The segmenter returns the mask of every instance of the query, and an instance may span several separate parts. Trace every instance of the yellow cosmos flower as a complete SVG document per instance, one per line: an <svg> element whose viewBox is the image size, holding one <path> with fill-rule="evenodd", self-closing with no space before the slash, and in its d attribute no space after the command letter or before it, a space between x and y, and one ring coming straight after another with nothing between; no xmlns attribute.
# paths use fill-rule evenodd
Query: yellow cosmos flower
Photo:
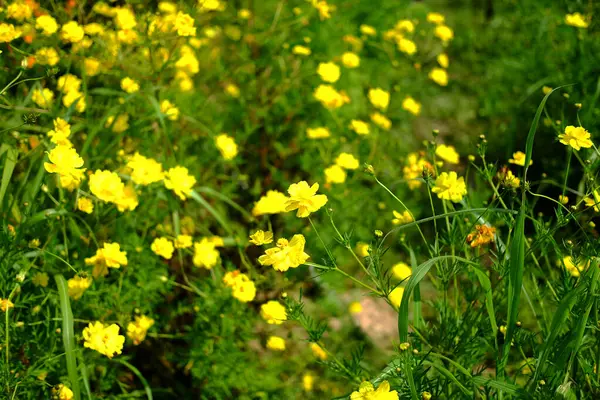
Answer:
<svg viewBox="0 0 600 400"><path fill-rule="evenodd" d="M406 110L412 114L416 116L420 114L421 108L421 104L413 99L412 97L408 96L403 100L402 104L402 108Z"/></svg>
<svg viewBox="0 0 600 400"><path fill-rule="evenodd" d="M252 301L255 297L256 293L256 288L254 282L245 274L241 273L237 270L233 271L230 271L225 274L223 278L224 284L232 289L233 297L242 302L245 303Z"/></svg>
<svg viewBox="0 0 600 400"><path fill-rule="evenodd" d="M368 96L369 100L373 106L384 111L386 110L389 104L390 98L390 93L380 88L376 88L374 89L369 89Z"/></svg>
<svg viewBox="0 0 600 400"><path fill-rule="evenodd" d="M31 18L33 11L29 4L23 1L18 1L18 0L9 4L6 9L6 17L14 19L18 21L22 21Z"/></svg>
<svg viewBox="0 0 600 400"><path fill-rule="evenodd" d="M190 175L187 168L181 166L177 166L168 170L165 175L164 179L164 183L166 188L172 190L181 200L185 200L190 194L193 189L193 186L196 184L196 180L194 176Z"/></svg>
<svg viewBox="0 0 600 400"><path fill-rule="evenodd" d="M11 300L7 299L0 299L0 311L5 312L9 309L14 308L14 304Z"/></svg>
<svg viewBox="0 0 600 400"><path fill-rule="evenodd" d="M144 341L146 337L148 330L153 326L155 321L151 318L144 315L139 315L141 316L136 316L134 321L130 322L127 327L127 337L131 339L134 345L138 345Z"/></svg>
<svg viewBox="0 0 600 400"><path fill-rule="evenodd" d="M349 128L355 132L359 135L368 135L370 132L369 126L366 122L359 120L351 120Z"/></svg>
<svg viewBox="0 0 600 400"><path fill-rule="evenodd" d="M17 29L14 25L5 23L0 23L0 43L7 43L21 36L22 33L21 30Z"/></svg>
<svg viewBox="0 0 600 400"><path fill-rule="evenodd" d="M400 306L404 292L404 288L400 286L397 286L397 287L393 289L391 293L389 293L388 298L390 302L394 307L394 308L398 309Z"/></svg>
<svg viewBox="0 0 600 400"><path fill-rule="evenodd" d="M58 28L58 25L56 21L52 16L48 15L42 15L37 17L35 27L37 29L42 31L43 35L49 36L57 32Z"/></svg>
<svg viewBox="0 0 600 400"><path fill-rule="evenodd" d="M409 223L414 221L414 220L411 214L406 210L402 213L401 213L394 210L392 211L394 218L391 222L395 225L400 225Z"/></svg>
<svg viewBox="0 0 600 400"><path fill-rule="evenodd" d="M196 29L194 26L194 19L188 14L184 13L180 11L177 15L174 24L177 34L184 37L189 36L196 36Z"/></svg>
<svg viewBox="0 0 600 400"><path fill-rule="evenodd" d="M415 43L413 41L403 37L399 37L397 41L397 46L399 51L406 54L411 55L415 54L417 51L417 47Z"/></svg>
<svg viewBox="0 0 600 400"><path fill-rule="evenodd" d="M129 8L123 7L117 7L113 9L115 23L119 29L129 30L134 28L137 24L136 20L135 15Z"/></svg>
<svg viewBox="0 0 600 400"><path fill-rule="evenodd" d="M348 312L349 310L350 314L358 314L362 312L363 308L360 302L356 301L349 303Z"/></svg>
<svg viewBox="0 0 600 400"><path fill-rule="evenodd" d="M593 208L595 212L599 212L600 210L600 195L596 189L592 193L593 198L589 198L589 197L584 198L584 202L586 206L587 207L593 207Z"/></svg>
<svg viewBox="0 0 600 400"><path fill-rule="evenodd" d="M119 334L119 326L115 324L107 326L97 320L96 322L90 323L83 331L84 347L89 348L98 352L111 358L118 354L121 354L125 338L125 337Z"/></svg>
<svg viewBox="0 0 600 400"><path fill-rule="evenodd" d="M360 58L356 53L350 52L346 52L344 53L343 53L341 58L342 62L343 65L347 68L357 68L360 64Z"/></svg>
<svg viewBox="0 0 600 400"><path fill-rule="evenodd" d="M63 41L72 43L76 43L81 41L84 37L85 33L82 27L75 21L70 21L62 26L60 36Z"/></svg>
<svg viewBox="0 0 600 400"><path fill-rule="evenodd" d="M521 152L522 151L518 151L514 153L513 154L513 158L509 159L509 163L517 165L524 166L526 157L525 153ZM530 160L529 165L530 165L534 164L532 160Z"/></svg>
<svg viewBox="0 0 600 400"><path fill-rule="evenodd" d="M304 391L309 392L313 390L315 378L313 374L309 373L305 373L302 379L302 383Z"/></svg>
<svg viewBox="0 0 600 400"><path fill-rule="evenodd" d="M287 320L287 315L285 307L278 302L273 300L261 305L260 313L261 317L269 324L279 325Z"/></svg>
<svg viewBox="0 0 600 400"><path fill-rule="evenodd" d="M448 68L449 64L449 58L447 54L446 53L442 53L438 55L436 59L439 65L443 68Z"/></svg>
<svg viewBox="0 0 600 400"><path fill-rule="evenodd" d="M174 244L176 249L183 249L187 248L192 247L193 243L193 237L189 235L181 234L176 237Z"/></svg>
<svg viewBox="0 0 600 400"><path fill-rule="evenodd" d="M447 71L441 68L433 68L430 72L428 76L432 80L436 83L441 86L447 86L448 84L448 76Z"/></svg>
<svg viewBox="0 0 600 400"><path fill-rule="evenodd" d="M31 98L33 102L41 108L47 109L51 107L53 103L54 98L54 94L51 90L47 88L41 89L34 89L31 93Z"/></svg>
<svg viewBox="0 0 600 400"><path fill-rule="evenodd" d="M341 183L345 182L346 178L346 173L343 168L338 165L332 165L324 170L326 181L326 183Z"/></svg>
<svg viewBox="0 0 600 400"><path fill-rule="evenodd" d="M518 188L520 185L520 179L513 174L512 171L505 166L501 168L498 172L497 176L501 184L506 187L514 189Z"/></svg>
<svg viewBox="0 0 600 400"><path fill-rule="evenodd" d="M98 249L95 255L85 259L85 265L94 265L93 275L96 279L99 276L104 276L108 274L108 268L113 268L117 269L128 264L127 256L127 252L120 250L120 243L104 243L102 248Z"/></svg>
<svg viewBox="0 0 600 400"><path fill-rule="evenodd" d="M233 138L224 133L222 133L215 138L215 143L218 149L222 156L226 160L232 160L238 153L238 147Z"/></svg>
<svg viewBox="0 0 600 400"><path fill-rule="evenodd" d="M581 14L577 12L576 13L570 14L566 14L565 17L565 23L568 25L579 28L588 28L589 25L589 21Z"/></svg>
<svg viewBox="0 0 600 400"><path fill-rule="evenodd" d="M130 77L126 77L121 80L120 85L122 89L123 90L128 93L134 93L138 91L139 91L140 87L138 83Z"/></svg>
<svg viewBox="0 0 600 400"><path fill-rule="evenodd" d="M266 232L262 230L257 230L254 234L250 235L250 243L259 246L264 244L268 244L273 242L273 232L269 231Z"/></svg>
<svg viewBox="0 0 600 400"><path fill-rule="evenodd" d="M216 244L207 238L202 238L200 242L194 243L194 249L193 264L197 267L202 267L208 269L212 269L218 262L220 254L218 250L216 250Z"/></svg>
<svg viewBox="0 0 600 400"><path fill-rule="evenodd" d="M569 200L569 196L559 195L558 199L560 203L564 205L568 204Z"/></svg>
<svg viewBox="0 0 600 400"><path fill-rule="evenodd" d="M345 169L354 170L358 168L359 166L359 160L355 158L352 154L348 153L340 153L338 157L337 157L335 161L336 165L337 165Z"/></svg>
<svg viewBox="0 0 600 400"><path fill-rule="evenodd" d="M359 386L359 390L352 393L349 400L399 400L398 394L396 390L391 390L390 385L387 381L383 381L376 390L371 382L365 381Z"/></svg>
<svg viewBox="0 0 600 400"><path fill-rule="evenodd" d="M372 122L373 122L382 129L388 131L391 127L391 121L386 117L382 114L378 112L374 112L376 113L372 113L370 117Z"/></svg>
<svg viewBox="0 0 600 400"><path fill-rule="evenodd" d="M180 112L178 108L172 103L168 100L163 100L161 103L160 108L161 112L166 115L168 119L172 121L176 121L179 117Z"/></svg>
<svg viewBox="0 0 600 400"><path fill-rule="evenodd" d="M302 181L292 184L288 189L288 193L290 196L286 203L285 211L290 211L297 210L296 216L302 218L308 217L313 212L317 211L326 204L328 200L326 195L321 194L317 195L316 193L319 188L319 184L315 183L310 187L306 181Z"/></svg>
<svg viewBox="0 0 600 400"><path fill-rule="evenodd" d="M35 61L41 65L53 66L57 65L60 60L60 58L57 52L54 48L49 47L45 47L37 50L35 54Z"/></svg>
<svg viewBox="0 0 600 400"><path fill-rule="evenodd" d="M424 183L418 178L421 178L424 172L424 171L432 174L434 170L432 165L421 155L417 153L410 153L407 158L406 164L403 168L403 172L404 178L407 182L408 185L411 190L414 190L420 187Z"/></svg>
<svg viewBox="0 0 600 400"><path fill-rule="evenodd" d="M377 32L375 28L369 25L363 24L359 27L360 32L364 35L371 36L375 36Z"/></svg>
<svg viewBox="0 0 600 400"><path fill-rule="evenodd" d="M258 260L261 265L273 266L274 269L278 271L286 271L290 268L296 268L308 260L310 256L304 252L305 243L306 243L304 236L301 234L295 234L290 241L283 238L278 240L276 246L265 251L265 254L260 256Z"/></svg>
<svg viewBox="0 0 600 400"><path fill-rule="evenodd" d="M174 246L172 242L168 239L164 237L156 238L151 245L151 250L156 254L166 259L171 259L174 251Z"/></svg>
<svg viewBox="0 0 600 400"><path fill-rule="evenodd" d="M126 165L131 171L130 175L132 180L135 184L148 185L152 183L161 181L164 176L163 168L161 164L153 159L144 157L137 152L132 156L130 157Z"/></svg>
<svg viewBox="0 0 600 400"><path fill-rule="evenodd" d="M452 29L447 26L443 25L438 25L435 29L435 36L442 40L445 44L446 43L454 38L454 33Z"/></svg>
<svg viewBox="0 0 600 400"><path fill-rule="evenodd" d="M90 214L93 212L94 206L91 200L87 198L83 197L80 197L77 201L77 209L88 214Z"/></svg>
<svg viewBox="0 0 600 400"><path fill-rule="evenodd" d="M583 127L567 126L564 133L558 136L560 143L571 147L576 150L580 150L582 148L589 148L593 146L593 144L590 138L591 136L589 132L585 129Z"/></svg>
<svg viewBox="0 0 600 400"><path fill-rule="evenodd" d="M75 300L79 300L82 296L85 291L90 287L92 283L92 279L89 277L84 277L77 275L67 281L68 291L68 295Z"/></svg>
<svg viewBox="0 0 600 400"><path fill-rule="evenodd" d="M282 213L286 211L286 205L288 198L285 194L274 190L269 190L266 195L262 196L253 208L252 213L253 216L258 216L266 214L277 214Z"/></svg>
<svg viewBox="0 0 600 400"><path fill-rule="evenodd" d="M314 96L325 108L331 109L335 109L340 107L346 103L345 99L343 95L339 92L331 85L320 85L315 89Z"/></svg>
<svg viewBox="0 0 600 400"><path fill-rule="evenodd" d="M320 63L318 66L317 72L322 80L329 83L333 83L339 80L340 74L340 68L336 64L332 62L326 63Z"/></svg>
<svg viewBox="0 0 600 400"><path fill-rule="evenodd" d="M308 138L313 139L318 139L327 138L331 136L329 129L325 127L319 127L315 128L307 128L306 133Z"/></svg>
<svg viewBox="0 0 600 400"><path fill-rule="evenodd" d="M430 12L432 13L428 13L426 17L427 21L436 24L442 24L445 22L445 18L442 14L434 12Z"/></svg>
<svg viewBox="0 0 600 400"><path fill-rule="evenodd" d="M466 239L472 248L479 247L489 243L493 242L496 230L496 228L491 226L483 225L475 225L475 230L468 235Z"/></svg>
<svg viewBox="0 0 600 400"><path fill-rule="evenodd" d="M47 132L47 135L53 143L64 146L73 147L69 139L71 132L71 125L61 118L57 118L53 120L54 129Z"/></svg>
<svg viewBox="0 0 600 400"><path fill-rule="evenodd" d="M74 394L72 390L63 384L58 384L52 389L52 393L53 397L59 400L71 400L74 398Z"/></svg>
<svg viewBox="0 0 600 400"><path fill-rule="evenodd" d="M450 200L456 203L461 201L462 199L467 193L466 185L463 177L458 177L456 172L453 171L449 173L443 172L438 176L432 189L432 192L437 194L438 198L445 200Z"/></svg>
<svg viewBox="0 0 600 400"><path fill-rule="evenodd" d="M310 347L315 357L323 361L327 359L328 355L326 351L320 346L316 343L311 343Z"/></svg>
<svg viewBox="0 0 600 400"><path fill-rule="evenodd" d="M299 45L295 45L292 49L292 53L296 55L298 55L307 56L311 54L311 49L305 46Z"/></svg>
<svg viewBox="0 0 600 400"><path fill-rule="evenodd" d="M581 260L576 264L571 256L565 256L562 261L564 266L569 273L574 277L579 277L581 273L587 269L590 265L590 261Z"/></svg>
<svg viewBox="0 0 600 400"><path fill-rule="evenodd" d="M283 338L276 336L270 336L267 341L266 345L268 349L276 351L284 351L286 347L285 345L285 341Z"/></svg>
<svg viewBox="0 0 600 400"><path fill-rule="evenodd" d="M459 159L459 155L454 147L447 145L441 144L437 146L435 154L440 158L445 161L451 164L458 164L460 160Z"/></svg>
<svg viewBox="0 0 600 400"><path fill-rule="evenodd" d="M84 174L85 168L81 168L84 162L82 158L78 155L75 149L71 147L62 145L58 145L48 153L49 163L45 161L44 166L45 170L50 173L55 173L59 175L60 185L64 188L71 190L78 187L83 178Z"/></svg>
<svg viewBox="0 0 600 400"><path fill-rule="evenodd" d="M402 281L408 278L412 275L412 270L407 264L403 262L399 262L392 267L392 271L395 278Z"/></svg>
<svg viewBox="0 0 600 400"><path fill-rule="evenodd" d="M96 170L93 174L89 176L89 187L92 194L102 201L115 203L120 198L124 190L124 184L117 173L106 170Z"/></svg>

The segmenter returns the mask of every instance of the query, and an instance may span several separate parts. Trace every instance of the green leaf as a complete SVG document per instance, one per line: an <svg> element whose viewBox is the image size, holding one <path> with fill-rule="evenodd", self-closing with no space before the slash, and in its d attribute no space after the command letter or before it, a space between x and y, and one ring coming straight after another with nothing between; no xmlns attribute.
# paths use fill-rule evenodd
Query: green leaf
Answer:
<svg viewBox="0 0 600 400"><path fill-rule="evenodd" d="M54 276L57 285L59 296L62 321L62 327L63 343L65 350L67 369L68 374L75 400L80 400L80 390L75 349L74 321L69 299L67 282L63 276L59 274Z"/></svg>
<svg viewBox="0 0 600 400"><path fill-rule="evenodd" d="M6 154L6 158L2 175L2 180L0 186L0 205L2 205L4 197L13 173L15 167L18 159L18 151L13 148L9 148L5 150Z"/></svg>

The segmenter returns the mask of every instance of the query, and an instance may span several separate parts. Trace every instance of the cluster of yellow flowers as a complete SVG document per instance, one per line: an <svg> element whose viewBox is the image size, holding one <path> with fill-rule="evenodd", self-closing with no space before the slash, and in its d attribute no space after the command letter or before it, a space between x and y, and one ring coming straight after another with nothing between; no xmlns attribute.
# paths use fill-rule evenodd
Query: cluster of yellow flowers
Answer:
<svg viewBox="0 0 600 400"><path fill-rule="evenodd" d="M233 293L233 297L244 303L252 301L255 297L256 293L256 288L254 282L245 274L237 270L233 271L230 271L225 274L223 278L223 281L226 286L231 288Z"/></svg>
<svg viewBox="0 0 600 400"><path fill-rule="evenodd" d="M146 335L148 330L153 326L155 321L151 318L144 315L135 316L134 321L130 322L127 327L127 337L131 339L134 345L138 345L145 340Z"/></svg>

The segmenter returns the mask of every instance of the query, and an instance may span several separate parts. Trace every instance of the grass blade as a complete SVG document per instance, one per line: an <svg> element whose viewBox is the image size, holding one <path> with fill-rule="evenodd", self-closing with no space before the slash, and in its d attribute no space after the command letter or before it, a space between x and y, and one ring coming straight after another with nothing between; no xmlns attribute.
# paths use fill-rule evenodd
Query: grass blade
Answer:
<svg viewBox="0 0 600 400"><path fill-rule="evenodd" d="M430 366L434 368L443 375L447 377L451 381L467 396L472 397L473 393L461 384L459 380L452 373L452 372L437 363L435 363L428 361L423 361L423 365Z"/></svg>
<svg viewBox="0 0 600 400"><path fill-rule="evenodd" d="M54 276L58 289L61 310L62 322L63 343L65 350L68 376L71 384L71 390L73 391L75 400L80 400L80 389L77 368L77 364L75 350L75 343L73 315L71 309L67 283L65 279L60 273Z"/></svg>
<svg viewBox="0 0 600 400"><path fill-rule="evenodd" d="M151 388L146 380L139 370L134 366L128 362L122 359L115 359L113 360L125 366L131 370L140 380L143 386L148 400L153 400L153 397Z"/></svg>
<svg viewBox="0 0 600 400"><path fill-rule="evenodd" d="M422 325L422 309L420 287L420 283L415 286L413 297L413 311L414 314L413 319L413 324L415 328L420 329ZM414 252L412 248L410 248L411 269L412 267L413 271L418 266L416 257Z"/></svg>
<svg viewBox="0 0 600 400"><path fill-rule="evenodd" d="M9 148L6 152L6 158L2 175L2 180L0 186L0 205L2 205L5 194L12 176L12 174L16 165L18 157L18 151L13 148Z"/></svg>
<svg viewBox="0 0 600 400"><path fill-rule="evenodd" d="M204 207L217 221L225 230L229 234L233 236L233 232L228 222L199 194L196 191L192 190L190 195L193 199Z"/></svg>

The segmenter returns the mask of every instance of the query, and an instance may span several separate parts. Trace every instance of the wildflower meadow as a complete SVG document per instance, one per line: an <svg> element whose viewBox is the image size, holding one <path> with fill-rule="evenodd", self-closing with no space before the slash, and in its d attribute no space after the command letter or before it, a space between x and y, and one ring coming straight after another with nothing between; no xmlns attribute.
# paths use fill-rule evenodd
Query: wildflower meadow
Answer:
<svg viewBox="0 0 600 400"><path fill-rule="evenodd" d="M0 400L169 399L265 400L600 399L600 211L600 3L584 0L317 0L64 1L0 0Z"/></svg>

